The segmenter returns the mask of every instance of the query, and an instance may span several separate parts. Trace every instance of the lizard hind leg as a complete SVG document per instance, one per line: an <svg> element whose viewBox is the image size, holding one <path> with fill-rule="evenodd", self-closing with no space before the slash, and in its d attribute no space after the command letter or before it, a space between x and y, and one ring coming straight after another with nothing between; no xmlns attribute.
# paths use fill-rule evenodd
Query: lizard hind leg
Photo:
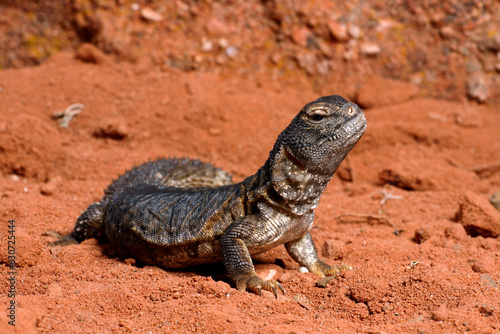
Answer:
<svg viewBox="0 0 500 334"><path fill-rule="evenodd" d="M103 229L105 210L107 206L107 201L100 201L92 204L81 214L76 223L73 232L64 236L59 235L51 231L47 232L46 235L59 237L59 240L49 243L49 246L65 246L74 244L78 244L87 239L96 238L100 235Z"/></svg>

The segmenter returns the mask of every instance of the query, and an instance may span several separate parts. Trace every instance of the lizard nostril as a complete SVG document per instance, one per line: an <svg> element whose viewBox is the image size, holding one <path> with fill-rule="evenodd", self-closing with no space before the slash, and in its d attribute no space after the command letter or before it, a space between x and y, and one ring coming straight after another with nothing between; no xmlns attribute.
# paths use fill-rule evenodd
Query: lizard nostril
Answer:
<svg viewBox="0 0 500 334"><path fill-rule="evenodd" d="M349 107L348 110L348 114L350 115L354 114L354 109L351 107Z"/></svg>

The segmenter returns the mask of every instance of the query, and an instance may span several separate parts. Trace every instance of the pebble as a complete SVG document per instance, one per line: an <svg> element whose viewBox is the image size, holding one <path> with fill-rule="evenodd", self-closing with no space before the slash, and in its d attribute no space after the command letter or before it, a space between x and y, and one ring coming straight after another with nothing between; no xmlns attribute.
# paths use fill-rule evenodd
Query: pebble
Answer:
<svg viewBox="0 0 500 334"><path fill-rule="evenodd" d="M103 119L100 124L98 128L94 132L94 136L98 137L115 139L119 140L123 139L127 137L129 133L127 125L124 120L116 119Z"/></svg>
<svg viewBox="0 0 500 334"><path fill-rule="evenodd" d="M466 86L467 88L467 95L472 99L476 99L478 102L483 103L487 101L490 95L489 87L486 76L480 72L476 72L468 78Z"/></svg>
<svg viewBox="0 0 500 334"><path fill-rule="evenodd" d="M317 281L315 285L318 287L325 288L330 281L336 277L337 276L327 276Z"/></svg>
<svg viewBox="0 0 500 334"><path fill-rule="evenodd" d="M437 321L446 321L449 315L449 311L444 303L437 308L437 309L432 312L432 317L431 315L432 320Z"/></svg>
<svg viewBox="0 0 500 334"><path fill-rule="evenodd" d="M159 22L163 20L164 18L162 15L152 9L148 7L145 7L140 10L140 15L144 20L152 22Z"/></svg>
<svg viewBox="0 0 500 334"><path fill-rule="evenodd" d="M474 271L478 273L492 273L496 271L495 259L490 255L484 255L478 259L474 262L473 262L471 266Z"/></svg>
<svg viewBox="0 0 500 334"><path fill-rule="evenodd" d="M489 203L487 199L468 190L460 199L459 210L457 214L457 221L462 224L469 235L474 236L480 235L484 237L490 237L495 238L500 236L500 213Z"/></svg>
<svg viewBox="0 0 500 334"><path fill-rule="evenodd" d="M360 45L360 49L361 53L366 55L369 56L374 56L380 53L381 51L381 47L377 43L369 42L365 42Z"/></svg>
<svg viewBox="0 0 500 334"><path fill-rule="evenodd" d="M491 196L489 200L492 205L498 210L500 210L500 191L497 191Z"/></svg>
<svg viewBox="0 0 500 334"><path fill-rule="evenodd" d="M40 187L40 191L42 195L50 196L50 195L54 194L57 188L57 185L53 182L47 182Z"/></svg>
<svg viewBox="0 0 500 334"><path fill-rule="evenodd" d="M349 38L346 25L332 20L329 20L327 24L330 33L336 41L340 42L344 42L348 40Z"/></svg>
<svg viewBox="0 0 500 334"><path fill-rule="evenodd" d="M479 312L485 316L492 316L495 310L495 307L489 306L485 304L479 304L478 307Z"/></svg>
<svg viewBox="0 0 500 334"><path fill-rule="evenodd" d="M256 265L255 266L255 271L258 277L259 276L261 279L266 280L277 280L281 276L283 272L282 268L276 265L272 264L258 264Z"/></svg>
<svg viewBox="0 0 500 334"><path fill-rule="evenodd" d="M75 54L75 58L83 62L97 64L99 65L112 63L108 56L94 45L90 43L84 43L78 47Z"/></svg>

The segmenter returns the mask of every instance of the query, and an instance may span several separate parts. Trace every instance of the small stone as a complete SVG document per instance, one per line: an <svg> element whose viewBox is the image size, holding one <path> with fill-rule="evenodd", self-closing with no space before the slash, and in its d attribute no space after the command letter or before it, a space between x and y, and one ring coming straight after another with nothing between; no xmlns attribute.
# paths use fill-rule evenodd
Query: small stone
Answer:
<svg viewBox="0 0 500 334"><path fill-rule="evenodd" d="M455 32L453 28L452 27L447 25L448 26L441 27L440 30L440 36L444 38L450 38L455 36Z"/></svg>
<svg viewBox="0 0 500 334"><path fill-rule="evenodd" d="M280 277L283 272L282 268L276 265L272 264L258 264L256 265L255 266L255 271L257 276L264 280L276 280Z"/></svg>
<svg viewBox="0 0 500 334"><path fill-rule="evenodd" d="M357 39L360 37L362 32L360 27L352 24L348 26L348 33L352 38Z"/></svg>
<svg viewBox="0 0 500 334"><path fill-rule="evenodd" d="M307 39L309 34L310 34L308 29L304 27L300 27L294 26L292 32L292 39L294 43L302 47L306 47L307 45Z"/></svg>
<svg viewBox="0 0 500 334"><path fill-rule="evenodd" d="M441 304L436 310L432 312L432 317L431 315L432 320L437 321L446 321L449 315L449 311L446 306L445 304Z"/></svg>
<svg viewBox="0 0 500 334"><path fill-rule="evenodd" d="M100 124L98 128L94 132L94 136L104 138L109 138L118 140L122 140L128 136L128 128L126 122L120 119L103 119Z"/></svg>
<svg viewBox="0 0 500 334"><path fill-rule="evenodd" d="M500 210L500 191L497 191L491 196L489 200L492 205L498 210Z"/></svg>
<svg viewBox="0 0 500 334"><path fill-rule="evenodd" d="M107 64L111 62L108 56L107 56L99 49L94 45L90 43L84 43L78 47L75 54L75 58L83 62L96 64L100 65Z"/></svg>
<svg viewBox="0 0 500 334"><path fill-rule="evenodd" d="M361 53L366 55L369 56L374 56L380 53L381 52L381 48L378 44L370 42L366 42L361 44L360 49Z"/></svg>
<svg viewBox="0 0 500 334"><path fill-rule="evenodd" d="M305 296L301 295L296 295L291 298L294 300L300 305L306 309L309 310L313 309L312 308L312 306L310 302Z"/></svg>
<svg viewBox="0 0 500 334"><path fill-rule="evenodd" d="M162 15L152 9L148 7L145 7L140 10L140 15L144 20L152 22L159 22L163 20L164 18Z"/></svg>
<svg viewBox="0 0 500 334"><path fill-rule="evenodd" d="M317 287L326 288L327 284L333 279L337 276L326 276L315 283L315 284Z"/></svg>
<svg viewBox="0 0 500 334"><path fill-rule="evenodd" d="M348 40L349 38L346 25L332 20L329 20L327 24L330 33L336 41L340 42L344 42Z"/></svg>
<svg viewBox="0 0 500 334"><path fill-rule="evenodd" d="M231 31L229 31L229 26L224 22L215 18L210 18L205 25L206 31L211 35L220 35L227 34Z"/></svg>
<svg viewBox="0 0 500 334"><path fill-rule="evenodd" d="M124 260L124 263L128 265L134 265L136 264L136 260L133 258L128 258Z"/></svg>
<svg viewBox="0 0 500 334"><path fill-rule="evenodd" d="M427 228L423 228L416 230L415 233L413 240L418 244L422 244L423 243L431 237L430 233Z"/></svg>
<svg viewBox="0 0 500 334"><path fill-rule="evenodd" d="M467 234L462 224L455 223L451 226L453 227L446 228L444 232L446 237L448 238L452 238L456 240L463 240L467 238Z"/></svg>
<svg viewBox="0 0 500 334"><path fill-rule="evenodd" d="M474 262L473 262L471 267L475 272L480 273L492 273L496 271L495 259L492 256L488 255L484 255Z"/></svg>
<svg viewBox="0 0 500 334"><path fill-rule="evenodd" d="M475 99L479 102L482 103L486 102L490 95L490 93L486 76L479 72L472 75L467 81L467 94L470 98Z"/></svg>
<svg viewBox="0 0 500 334"><path fill-rule="evenodd" d="M472 192L468 191L460 200L459 210L457 213L457 222L463 225L467 233L468 234L474 237L479 236L495 238L500 236L500 212L493 207L491 205L488 200Z"/></svg>
<svg viewBox="0 0 500 334"><path fill-rule="evenodd" d="M489 306L485 304L481 304L479 305L478 306L479 312L485 316L489 316L488 317L493 315L495 308L496 307Z"/></svg>
<svg viewBox="0 0 500 334"><path fill-rule="evenodd" d="M305 52L299 52L295 57L300 68L304 69L305 70L307 74L311 75L315 73L316 68L315 66L316 62L316 58L314 54L313 53Z"/></svg>
<svg viewBox="0 0 500 334"><path fill-rule="evenodd" d="M53 182L47 182L40 187L40 191L42 195L50 196L50 195L54 194L57 188L57 185Z"/></svg>

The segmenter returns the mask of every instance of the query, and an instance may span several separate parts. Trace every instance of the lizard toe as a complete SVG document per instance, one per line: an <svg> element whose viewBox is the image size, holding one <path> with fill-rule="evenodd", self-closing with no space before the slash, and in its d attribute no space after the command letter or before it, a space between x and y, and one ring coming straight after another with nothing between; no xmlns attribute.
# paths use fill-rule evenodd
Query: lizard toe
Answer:
<svg viewBox="0 0 500 334"><path fill-rule="evenodd" d="M284 290L278 282L274 280L263 280L254 274L249 276L242 279L238 280L237 285L238 290L246 290L254 292L262 296L262 290L271 291L277 299L278 295L277 289L281 290L282 293L285 294Z"/></svg>

